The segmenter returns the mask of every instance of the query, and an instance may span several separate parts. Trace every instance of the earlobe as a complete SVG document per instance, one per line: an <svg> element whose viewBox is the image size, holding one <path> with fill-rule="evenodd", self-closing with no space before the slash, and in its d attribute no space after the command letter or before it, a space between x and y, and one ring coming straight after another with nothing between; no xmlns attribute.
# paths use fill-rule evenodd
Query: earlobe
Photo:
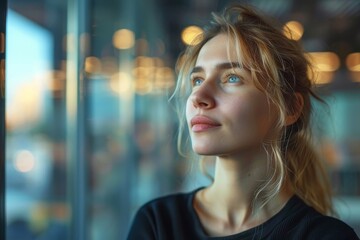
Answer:
<svg viewBox="0 0 360 240"><path fill-rule="evenodd" d="M303 109L304 104L304 100L302 95L299 93L295 93L295 100L294 102L291 110L286 117L286 126L292 125L293 124L297 121L301 114Z"/></svg>

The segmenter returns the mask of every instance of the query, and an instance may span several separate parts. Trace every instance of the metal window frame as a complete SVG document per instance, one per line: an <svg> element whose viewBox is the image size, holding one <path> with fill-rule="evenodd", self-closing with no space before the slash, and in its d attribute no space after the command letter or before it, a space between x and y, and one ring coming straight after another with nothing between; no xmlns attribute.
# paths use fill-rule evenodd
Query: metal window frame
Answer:
<svg viewBox="0 0 360 240"><path fill-rule="evenodd" d="M5 239L6 220L5 217L5 46L6 26L7 4L7 0L2 0L0 4L0 34L1 32L0 41L0 117L0 177L0 239Z"/></svg>
<svg viewBox="0 0 360 240"><path fill-rule="evenodd" d="M88 148L86 133L87 128L86 119L87 87L84 71L84 64L87 53L85 49L87 44L86 35L88 32L88 0L67 0L67 27L68 41L68 46L74 46L67 52L66 89L66 141L68 173L68 201L70 209L69 230L69 239L85 240L88 239L88 229L87 225L88 217L88 199L87 195L88 179L88 166L86 157Z"/></svg>

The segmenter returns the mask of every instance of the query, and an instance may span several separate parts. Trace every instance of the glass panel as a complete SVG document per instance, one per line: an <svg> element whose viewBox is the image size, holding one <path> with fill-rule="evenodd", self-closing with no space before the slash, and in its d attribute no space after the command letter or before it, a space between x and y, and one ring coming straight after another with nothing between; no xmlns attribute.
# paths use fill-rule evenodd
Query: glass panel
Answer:
<svg viewBox="0 0 360 240"><path fill-rule="evenodd" d="M7 239L67 239L67 233L69 214L69 208L67 202L67 181L66 144L64 132L65 128L64 99L65 73L61 63L64 58L63 40L61 36L65 36L65 22L58 22L54 21L63 11L62 6L40 6L35 1L23 2L10 0L9 5L7 24L6 47L7 54L6 77L7 81L6 88L6 193L6 205ZM42 19L59 7L59 12L46 21Z"/></svg>
<svg viewBox="0 0 360 240"><path fill-rule="evenodd" d="M6 24L7 0L1 1L0 6L0 239L5 239L6 220L5 219L5 46Z"/></svg>
<svg viewBox="0 0 360 240"><path fill-rule="evenodd" d="M102 1L95 1L94 10L92 36L92 47L91 52L85 63L87 80L89 84L89 134L92 140L89 152L91 187L88 192L92 200L90 212L90 226L92 239L124 239L133 214L139 205L154 197L179 188L178 179L179 173L175 143L175 128L176 124L175 115L171 110L167 100L175 81L175 75L172 63L173 59L167 45L164 41L163 24L158 15L160 13L159 6L152 1L115 1L111 9Z"/></svg>
<svg viewBox="0 0 360 240"><path fill-rule="evenodd" d="M156 196L181 188L182 164L176 152L175 141L176 122L175 115L167 101L175 82L174 59L166 46L162 23L157 16L159 12L158 6L148 1L137 8L137 1L115 1L111 9L102 1L74 1L45 3L36 1L11 0L9 6L7 44L8 59L7 72L7 110L6 114L7 128L6 162L7 172L6 200L7 206L7 239L124 239L132 217L138 206ZM137 15L129 14L137 11L145 18L140 21ZM96 27L87 29L93 22ZM90 17L84 9L93 13ZM103 20L105 11L108 18Z"/></svg>

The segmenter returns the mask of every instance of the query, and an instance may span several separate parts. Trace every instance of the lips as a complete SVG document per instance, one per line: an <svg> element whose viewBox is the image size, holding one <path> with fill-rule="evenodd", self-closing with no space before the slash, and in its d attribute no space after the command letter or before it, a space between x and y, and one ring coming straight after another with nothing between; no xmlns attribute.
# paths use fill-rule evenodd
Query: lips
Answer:
<svg viewBox="0 0 360 240"><path fill-rule="evenodd" d="M221 124L210 118L205 116L194 116L196 117L192 118L190 122L192 131L195 132L200 132L215 128L221 126Z"/></svg>

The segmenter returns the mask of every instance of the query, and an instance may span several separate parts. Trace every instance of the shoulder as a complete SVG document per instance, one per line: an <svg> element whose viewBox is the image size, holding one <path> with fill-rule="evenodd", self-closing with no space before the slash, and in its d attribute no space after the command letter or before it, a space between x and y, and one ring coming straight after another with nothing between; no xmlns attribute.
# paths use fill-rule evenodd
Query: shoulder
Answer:
<svg viewBox="0 0 360 240"><path fill-rule="evenodd" d="M157 198L146 203L139 208L134 218L129 232L128 239L157 239L161 237L165 239L171 239L172 233L176 229L187 229L193 218L191 212L192 200L194 195L197 190L187 193L180 193L172 194Z"/></svg>
<svg viewBox="0 0 360 240"><path fill-rule="evenodd" d="M315 216L309 221L310 228L313 229L309 232L309 236L310 236L315 239L315 238L320 239L347 239L352 240L359 239L354 230L347 224L339 219L329 216L325 216L320 214L320 213Z"/></svg>
<svg viewBox="0 0 360 240"><path fill-rule="evenodd" d="M347 224L339 219L321 214L311 207L307 205L301 200L298 197L298 206L299 206L297 214L293 215L296 225L292 232L298 232L294 235L299 235L304 237L304 239L345 239L354 240L359 239L356 234L354 230Z"/></svg>

